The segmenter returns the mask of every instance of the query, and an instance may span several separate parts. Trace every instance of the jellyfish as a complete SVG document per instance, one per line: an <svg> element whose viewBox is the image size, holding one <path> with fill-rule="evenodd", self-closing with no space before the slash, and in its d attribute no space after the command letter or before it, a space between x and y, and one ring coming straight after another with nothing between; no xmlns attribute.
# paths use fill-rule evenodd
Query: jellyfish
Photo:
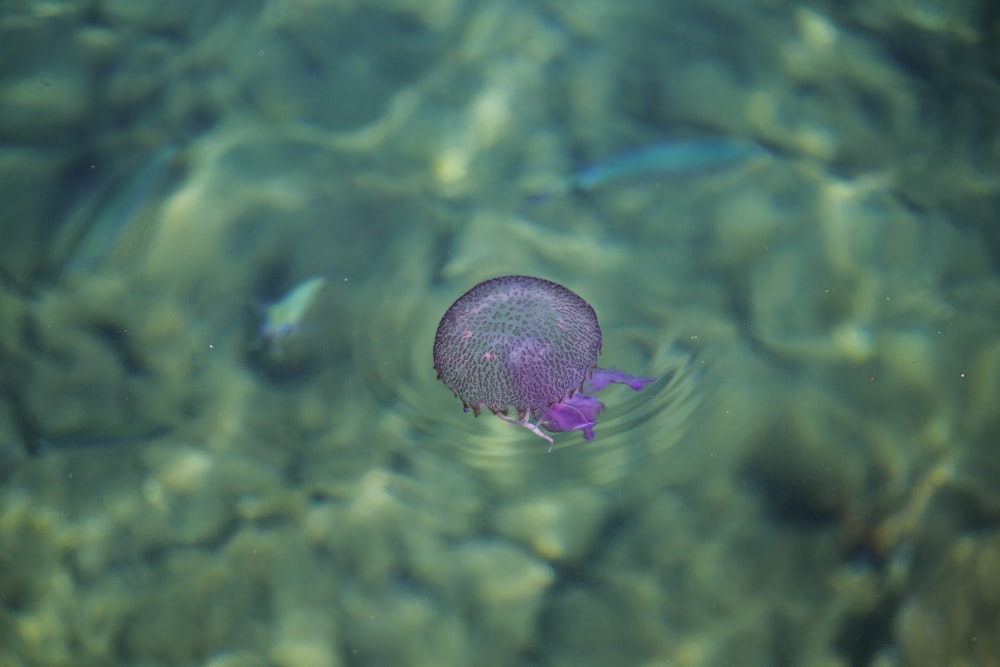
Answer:
<svg viewBox="0 0 1000 667"><path fill-rule="evenodd" d="M521 426L547 441L551 452L554 441L548 433L581 431L586 440L592 441L597 418L606 406L593 395L613 383L623 384L638 392L656 378L635 376L618 370L597 368L603 337L593 308L573 291L553 282L529 276L504 276L481 282L458 299L446 312L437 329L433 353L438 378L462 401L464 410L478 416L483 407L505 421ZM512 407L517 418L508 416Z"/></svg>

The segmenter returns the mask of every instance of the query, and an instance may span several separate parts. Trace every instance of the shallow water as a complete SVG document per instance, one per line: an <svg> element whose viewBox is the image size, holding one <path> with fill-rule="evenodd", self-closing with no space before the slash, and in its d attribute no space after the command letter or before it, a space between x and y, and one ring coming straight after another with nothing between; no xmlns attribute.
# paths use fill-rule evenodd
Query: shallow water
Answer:
<svg viewBox="0 0 1000 667"><path fill-rule="evenodd" d="M994 629L1000 567L1000 465L993 451L1000 400L1000 142L1000 68L994 50L1000 16L984 2L778 5L770 3L423 2L45 2L22 0L0 9L0 604L0 663L7 665L675 665L1000 665ZM639 393L609 387L593 443L576 433L555 434L556 447L487 414L474 419L435 377L430 354L437 322L452 302L476 283L505 273L535 275L567 286L594 306L604 334L600 364L662 379ZM628 165L622 178L582 192L569 185L579 170L658 142L705 138L762 145L752 160L682 177ZM257 343L259 307L318 274L328 278L279 354Z"/></svg>

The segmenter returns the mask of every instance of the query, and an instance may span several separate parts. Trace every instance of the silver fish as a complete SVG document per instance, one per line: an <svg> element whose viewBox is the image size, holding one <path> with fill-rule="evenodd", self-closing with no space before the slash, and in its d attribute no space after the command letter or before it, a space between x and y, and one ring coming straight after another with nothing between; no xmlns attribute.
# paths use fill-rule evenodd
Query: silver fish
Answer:
<svg viewBox="0 0 1000 667"><path fill-rule="evenodd" d="M283 341L296 332L320 291L328 281L327 276L314 276L303 281L293 287L283 296L273 303L262 308L263 317L258 336L258 341L266 345L271 354L281 357Z"/></svg>

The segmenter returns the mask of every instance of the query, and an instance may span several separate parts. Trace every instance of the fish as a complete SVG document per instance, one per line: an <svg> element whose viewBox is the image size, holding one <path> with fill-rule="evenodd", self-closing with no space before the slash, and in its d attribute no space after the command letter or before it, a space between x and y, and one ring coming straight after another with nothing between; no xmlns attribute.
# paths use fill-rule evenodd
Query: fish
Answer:
<svg viewBox="0 0 1000 667"><path fill-rule="evenodd" d="M674 179L688 178L743 165L753 160L765 157L770 153L764 147L752 141L728 138L701 138L658 142L620 153L605 160L583 168L570 176L559 186L550 191L528 196L528 203L539 203L548 199L577 192L588 192L604 187L641 179L669 178Z"/></svg>
<svg viewBox="0 0 1000 667"><path fill-rule="evenodd" d="M37 457L52 453L70 450L91 450L124 447L137 447L165 437L171 432L167 426L154 426L143 430L118 433L94 433L80 432L64 434L56 436L47 436L37 433L32 433L20 441L0 443L0 462L17 460L27 457Z"/></svg>
<svg viewBox="0 0 1000 667"><path fill-rule="evenodd" d="M278 300L266 306L261 306L262 319L257 339L258 344L264 345L273 356L280 357L283 353L283 342L300 329L303 319L310 309L318 294L328 281L328 276L320 275L308 278L297 284Z"/></svg>
<svg viewBox="0 0 1000 667"><path fill-rule="evenodd" d="M148 224L148 218L143 220L140 214L164 183L172 161L180 148L174 143L166 143L150 154L127 178L106 184L105 189L96 195L96 203L81 209L82 220L75 216L66 226L66 230L58 241L56 247L69 245L68 255L60 269L63 275L90 271L100 266L121 242L123 237L139 223Z"/></svg>

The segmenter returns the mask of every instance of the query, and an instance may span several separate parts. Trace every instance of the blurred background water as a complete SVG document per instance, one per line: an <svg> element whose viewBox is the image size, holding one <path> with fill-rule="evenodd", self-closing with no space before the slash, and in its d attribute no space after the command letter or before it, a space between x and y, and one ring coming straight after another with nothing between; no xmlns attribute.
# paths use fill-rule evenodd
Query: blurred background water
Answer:
<svg viewBox="0 0 1000 667"><path fill-rule="evenodd" d="M663 665L1000 665L1000 460L995 453L1000 421L1000 10L984 0L805 2L346 0L1 0L0 19L0 664L12 666ZM437 321L452 302L480 280L523 273L563 283L593 305L605 333L601 364L661 379L640 394L610 388L595 441L556 433L556 448L489 415L474 419L435 377L430 353ZM277 346L259 331L264 311L311 277L320 279Z"/></svg>

